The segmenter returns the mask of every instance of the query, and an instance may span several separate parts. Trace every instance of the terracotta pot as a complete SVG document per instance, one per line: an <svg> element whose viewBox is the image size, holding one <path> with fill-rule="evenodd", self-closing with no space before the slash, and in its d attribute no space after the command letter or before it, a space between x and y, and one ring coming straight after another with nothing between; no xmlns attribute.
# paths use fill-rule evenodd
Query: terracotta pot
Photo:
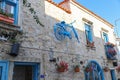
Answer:
<svg viewBox="0 0 120 80"><path fill-rule="evenodd" d="M12 24L14 23L14 18L12 18L5 16L1 14L0 15L0 21L2 21Z"/></svg>
<svg viewBox="0 0 120 80"><path fill-rule="evenodd" d="M61 67L56 69L58 70L56 71L61 72L65 72L65 68Z"/></svg>
<svg viewBox="0 0 120 80"><path fill-rule="evenodd" d="M80 72L80 68L79 67L75 67L74 70L76 72Z"/></svg>
<svg viewBox="0 0 120 80"><path fill-rule="evenodd" d="M104 68L104 71L107 72L109 71L109 68L105 67L107 68Z"/></svg>

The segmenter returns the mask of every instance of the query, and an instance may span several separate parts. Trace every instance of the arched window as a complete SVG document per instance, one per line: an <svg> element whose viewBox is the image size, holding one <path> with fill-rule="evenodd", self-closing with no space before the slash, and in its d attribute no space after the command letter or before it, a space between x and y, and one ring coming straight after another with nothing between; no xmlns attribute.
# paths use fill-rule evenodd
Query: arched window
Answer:
<svg viewBox="0 0 120 80"><path fill-rule="evenodd" d="M101 68L99 64L95 61L90 61L86 67L85 70L85 80L104 80L103 70Z"/></svg>

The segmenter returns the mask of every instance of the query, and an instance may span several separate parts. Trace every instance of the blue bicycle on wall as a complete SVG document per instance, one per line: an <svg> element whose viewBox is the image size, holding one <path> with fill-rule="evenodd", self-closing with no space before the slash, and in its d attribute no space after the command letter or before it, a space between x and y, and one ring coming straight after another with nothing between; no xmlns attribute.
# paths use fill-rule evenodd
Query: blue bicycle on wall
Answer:
<svg viewBox="0 0 120 80"><path fill-rule="evenodd" d="M68 24L64 21L63 21L59 23L56 23L54 26L54 30L55 38L56 36L57 40L62 41L66 38L64 37L69 37L67 38L72 39L72 33L73 31L74 35L78 42L80 42L78 36L78 35L75 29L72 24L76 21L71 22L73 23Z"/></svg>

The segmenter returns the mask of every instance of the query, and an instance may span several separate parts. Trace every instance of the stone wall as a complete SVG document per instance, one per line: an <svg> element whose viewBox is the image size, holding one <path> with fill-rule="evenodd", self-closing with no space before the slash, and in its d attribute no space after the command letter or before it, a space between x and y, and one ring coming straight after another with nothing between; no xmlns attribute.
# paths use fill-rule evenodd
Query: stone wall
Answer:
<svg viewBox="0 0 120 80"><path fill-rule="evenodd" d="M19 24L22 28L23 30L23 34L21 39L22 41L20 49L19 54L17 57L13 57L7 54L6 53L10 51L10 46L11 44L5 42L0 44L1 48L0 46L1 51L2 51L4 47L4 52L1 52L1 59L10 61L9 78L9 80L12 80L12 73L15 61L24 62L37 62L41 64L40 73L41 75L45 75L45 76L44 80L74 80L72 79L79 80L84 80L84 68L90 60L94 60L98 62L101 67L104 66L105 62L107 63L107 62L104 49L104 43L102 33L105 30L101 29L103 28L108 31L109 40L114 43L115 41L114 42L113 28L111 28L107 25L99 20L98 20L93 16L87 13L76 6L71 2L70 1L70 6L72 13L70 14L65 12L65 11L51 3L45 0L27 0L32 3L31 5L35 10L38 13L35 13L39 16L40 22L46 26L43 27L36 23L28 9L28 8L22 5L22 0L18 0L20 1L19 20ZM79 44L74 36L71 41L69 38L67 38L63 41L62 42L57 40L54 34L54 32L53 27L55 23L62 21L69 23L73 22L75 20L77 21L73 24L78 33L80 41L80 43ZM86 46L85 30L84 25L85 21L83 21L83 18L87 19L93 23L92 28L93 26L93 39L95 43L95 49L91 49L87 47ZM53 56L55 59L56 57L57 63L61 61L66 61L69 65L69 70L66 72L62 73L58 73L56 70L55 62L50 62L50 49L51 47L54 53ZM73 67L78 61L78 64L81 60L83 63L80 67L80 72L76 73L73 71ZM105 74L105 76L106 80L111 80L109 71L103 74ZM112 62L108 62L109 67L113 67L111 63Z"/></svg>

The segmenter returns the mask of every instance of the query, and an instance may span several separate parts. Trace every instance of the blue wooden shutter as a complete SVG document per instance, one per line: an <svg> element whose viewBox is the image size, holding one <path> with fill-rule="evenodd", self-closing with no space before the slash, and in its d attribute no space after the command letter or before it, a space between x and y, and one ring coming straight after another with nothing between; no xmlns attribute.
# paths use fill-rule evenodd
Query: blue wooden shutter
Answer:
<svg viewBox="0 0 120 80"><path fill-rule="evenodd" d="M91 26L90 26L86 24L85 25L85 29L86 37L88 41L93 42L92 33L92 31Z"/></svg>
<svg viewBox="0 0 120 80"><path fill-rule="evenodd" d="M112 80L117 80L115 74L115 70L112 70L110 71L111 73Z"/></svg>

